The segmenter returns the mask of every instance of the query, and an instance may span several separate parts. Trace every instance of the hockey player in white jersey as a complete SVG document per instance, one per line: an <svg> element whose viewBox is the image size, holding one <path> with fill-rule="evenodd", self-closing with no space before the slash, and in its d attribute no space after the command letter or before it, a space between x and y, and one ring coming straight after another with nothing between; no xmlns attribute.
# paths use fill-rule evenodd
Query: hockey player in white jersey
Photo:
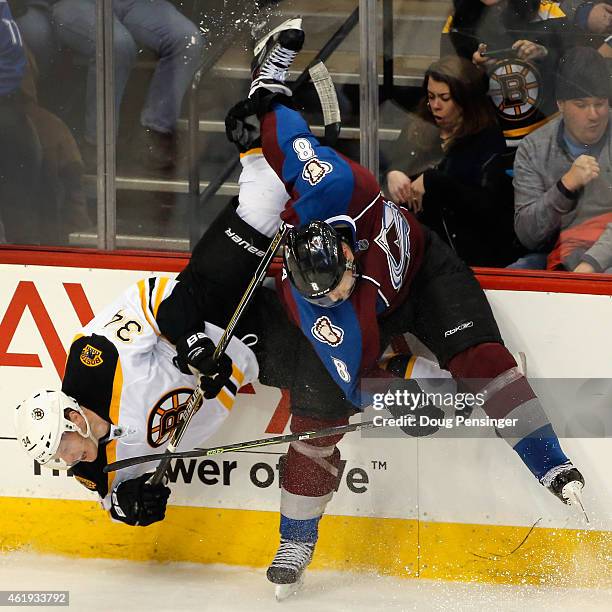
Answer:
<svg viewBox="0 0 612 612"><path fill-rule="evenodd" d="M161 302L171 294L177 282L167 277L152 277L141 281L104 309L84 328L71 345L61 391L39 391L23 402L16 412L21 444L36 461L50 468L72 468L77 481L100 495L104 507L116 519L132 525L147 525L163 518L165 506L170 490L165 486L152 487L146 484L146 466L137 466L106 475L102 469L107 463L145 453L162 452L182 414L199 375L180 371L175 364L203 363L200 359L210 357L223 330L207 321L201 330L179 341L184 349L178 357L175 347L162 335L156 318ZM192 448L214 433L228 416L239 387L258 378L258 365L252 350L234 337L217 369L217 376L200 376L206 399L187 429L182 442L184 448ZM203 341L211 349L197 359L189 358L188 344Z"/></svg>
<svg viewBox="0 0 612 612"><path fill-rule="evenodd" d="M101 311L78 333L70 348L61 390L35 392L18 406L15 414L17 437L25 452L47 468L71 468L78 482L98 493L104 507L114 519L133 525L145 526L163 519L170 489L162 484L153 486L147 482L151 476L142 465L106 475L103 466L116 460L154 452L163 453L199 378L206 399L186 430L179 448L189 449L200 444L220 427L232 408L238 388L258 378L259 370L254 352L236 336L218 362L212 360L214 348L278 226L278 215L287 197L283 187L258 151L242 157L241 197L221 213L196 246L191 261L175 280L165 276L144 278ZM265 181L266 172L274 179Z"/></svg>
<svg viewBox="0 0 612 612"><path fill-rule="evenodd" d="M189 342L201 341L205 333L210 356L223 330L207 322L203 329L179 341L179 357L175 348L161 333L156 317L162 302L172 294L177 282L167 277L152 277L140 281L103 310L84 328L71 344L61 391L39 391L17 408L18 428L26 434L19 439L23 446L37 461L49 467L72 468L77 480L100 495L104 507L116 519L135 525L146 525L161 518L169 490L164 485L148 491L146 467L138 466L106 475L102 471L105 463L149 452L162 452L182 414L186 403L196 384L196 377L188 369ZM200 376L201 384L207 398L187 429L183 441L183 448L193 448L216 431L228 415L239 387L257 378L258 368L254 352L234 337L219 364L216 377ZM177 368L174 361L178 363L186 373Z"/></svg>

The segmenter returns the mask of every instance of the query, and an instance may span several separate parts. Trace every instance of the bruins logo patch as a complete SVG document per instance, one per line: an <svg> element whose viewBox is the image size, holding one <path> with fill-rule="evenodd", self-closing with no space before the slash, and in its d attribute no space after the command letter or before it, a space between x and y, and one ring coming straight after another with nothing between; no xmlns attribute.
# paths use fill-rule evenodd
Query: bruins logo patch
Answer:
<svg viewBox="0 0 612 612"><path fill-rule="evenodd" d="M147 428L147 440L150 446L154 448L158 448L168 441L173 432L179 423L183 420L187 402L194 389L180 388L169 392L162 397L155 405L152 409L149 416Z"/></svg>
<svg viewBox="0 0 612 612"><path fill-rule="evenodd" d="M80 356L80 360L85 366L90 367L97 367L103 363L102 355L102 351L94 347L89 344L87 344L83 349Z"/></svg>
<svg viewBox="0 0 612 612"><path fill-rule="evenodd" d="M96 491L97 487L95 483L92 481L83 477L79 476L75 476L76 480L79 482L88 489L94 491Z"/></svg>

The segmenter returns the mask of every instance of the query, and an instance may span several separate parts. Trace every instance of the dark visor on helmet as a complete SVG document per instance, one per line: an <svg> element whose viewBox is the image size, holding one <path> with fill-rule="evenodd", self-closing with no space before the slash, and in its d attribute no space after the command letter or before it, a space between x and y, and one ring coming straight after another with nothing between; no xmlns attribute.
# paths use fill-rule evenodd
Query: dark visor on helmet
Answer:
<svg viewBox="0 0 612 612"><path fill-rule="evenodd" d="M328 307L336 305L344 300L336 301L332 300L326 296L339 286L346 271L351 270L355 273L353 262L347 262L343 249L342 239L335 229L321 221L314 221L300 231L293 231L289 234L284 252L285 266L290 280L299 293L308 301L317 305Z"/></svg>

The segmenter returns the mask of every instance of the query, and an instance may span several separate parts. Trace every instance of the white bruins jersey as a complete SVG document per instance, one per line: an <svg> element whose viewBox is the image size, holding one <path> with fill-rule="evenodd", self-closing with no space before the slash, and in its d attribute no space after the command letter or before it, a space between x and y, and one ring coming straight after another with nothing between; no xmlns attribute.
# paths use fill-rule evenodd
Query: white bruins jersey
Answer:
<svg viewBox="0 0 612 612"><path fill-rule="evenodd" d="M109 443L101 445L95 462L77 464L73 469L75 476L84 486L99 493L106 509L110 508L110 493L121 481L137 477L153 469L152 464L145 464L106 474L101 470L109 463L134 456L164 452L170 437L186 408L186 403L197 382L195 376L182 374L173 362L177 350L160 333L156 318L160 304L172 291L177 282L167 277L151 277L140 281L99 313L74 340L70 348L62 389L65 393L113 424ZM258 378L258 367L254 352L238 339L232 338L225 353L234 361L231 380L214 399L205 401L193 418L183 437L179 450L187 450L200 445L217 430L231 411L238 388ZM205 322L204 331L216 344L224 331L218 327Z"/></svg>

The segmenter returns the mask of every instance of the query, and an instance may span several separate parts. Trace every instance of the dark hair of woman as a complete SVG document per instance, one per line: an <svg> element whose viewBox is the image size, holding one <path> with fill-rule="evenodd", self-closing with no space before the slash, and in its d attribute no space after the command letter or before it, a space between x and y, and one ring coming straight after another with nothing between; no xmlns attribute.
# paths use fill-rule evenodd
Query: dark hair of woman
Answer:
<svg viewBox="0 0 612 612"><path fill-rule="evenodd" d="M428 95L428 84L430 79L447 84L449 88L452 99L460 107L462 116L460 123L455 130L450 141L446 143L448 147L451 142L470 135L478 133L488 127L497 124L495 112L487 93L488 87L488 77L467 60L458 56L445 56L431 65L425 74L423 84L424 97L420 101L417 112L424 120L436 124L429 106Z"/></svg>

